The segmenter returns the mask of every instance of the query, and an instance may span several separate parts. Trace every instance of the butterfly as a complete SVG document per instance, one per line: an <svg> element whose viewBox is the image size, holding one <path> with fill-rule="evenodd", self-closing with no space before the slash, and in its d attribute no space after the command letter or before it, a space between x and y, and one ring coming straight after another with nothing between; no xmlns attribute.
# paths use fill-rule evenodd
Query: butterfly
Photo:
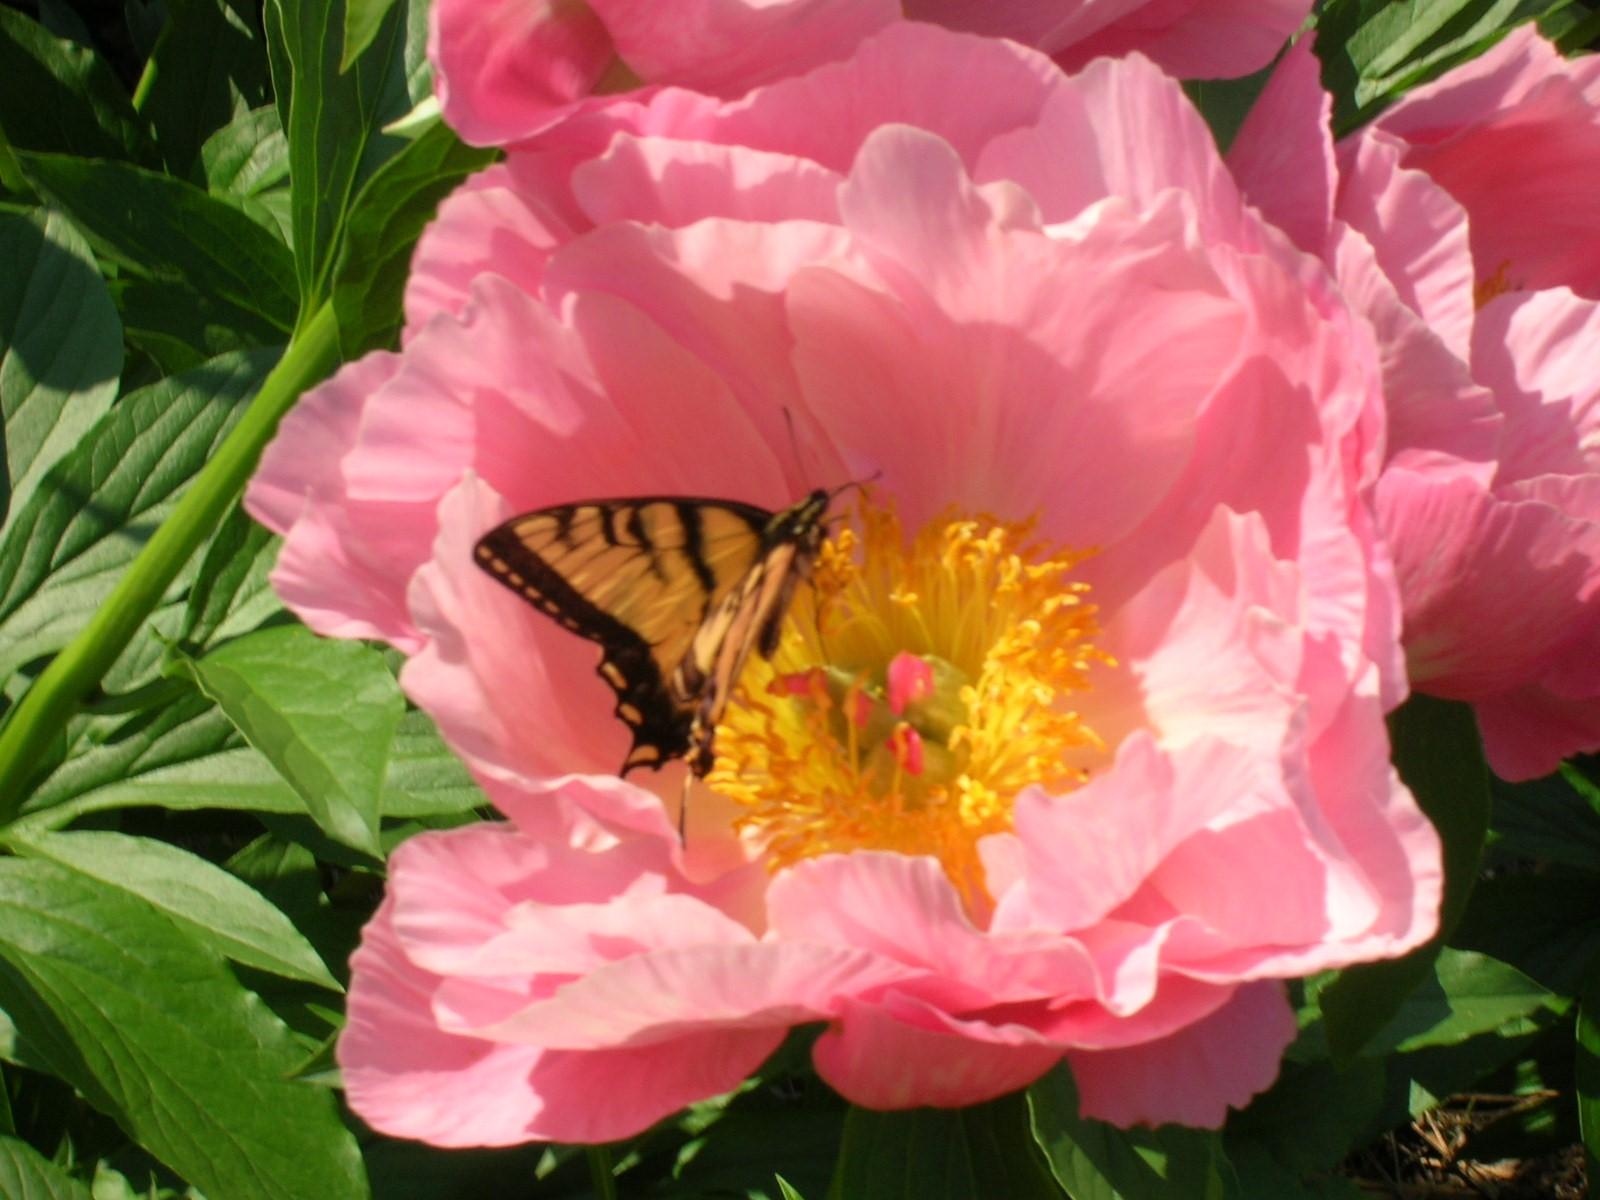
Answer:
<svg viewBox="0 0 1600 1200"><path fill-rule="evenodd" d="M634 740L619 773L683 758L695 777L704 777L715 764L714 735L752 648L769 659L778 647L784 619L798 585L808 579L826 533L826 513L838 490L816 489L792 506L777 512L729 500L659 496L586 501L528 511L492 529L477 542L475 559L490 575L570 631L601 646L598 674L616 693L615 715L630 728Z"/></svg>

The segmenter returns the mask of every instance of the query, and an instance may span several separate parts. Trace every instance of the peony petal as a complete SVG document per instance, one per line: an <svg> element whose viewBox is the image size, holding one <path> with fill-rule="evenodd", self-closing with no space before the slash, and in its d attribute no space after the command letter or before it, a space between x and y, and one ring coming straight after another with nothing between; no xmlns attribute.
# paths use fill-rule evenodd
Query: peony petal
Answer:
<svg viewBox="0 0 1600 1200"><path fill-rule="evenodd" d="M1313 52L1314 39L1309 35L1300 39L1278 63L1268 82L1248 112L1227 153L1227 164L1248 201L1306 252L1320 253L1329 239L1337 178L1332 141L1328 131L1332 114L1332 97L1322 89L1319 61Z"/></svg>
<svg viewBox="0 0 1600 1200"><path fill-rule="evenodd" d="M958 1107L985 1102L1031 1083L1059 1060L1062 1052L1021 1029L995 1030L985 1041L971 1038L972 1025L952 1029L936 1011L906 999L892 1005L847 1003L840 1018L813 1046L813 1059L820 1077L852 1103L873 1109L890 1110L927 1106Z"/></svg>
<svg viewBox="0 0 1600 1200"><path fill-rule="evenodd" d="M481 145L501 144L530 136L560 117L567 106L587 93L599 81L613 54L605 27L589 6L552 0L440 0L430 11L428 50L435 69L435 88L446 119L466 141Z"/></svg>
<svg viewBox="0 0 1600 1200"><path fill-rule="evenodd" d="M1212 1129L1221 1127L1229 1107L1241 1108L1276 1079L1280 1056L1297 1033L1294 1015L1277 983L1241 985L1232 1001L1214 1014L1167 1038L1120 1050L1094 1052L1074 1051L1067 1056L1080 1096L1082 1115L1126 1127L1137 1124L1154 1125L1172 1122Z"/></svg>

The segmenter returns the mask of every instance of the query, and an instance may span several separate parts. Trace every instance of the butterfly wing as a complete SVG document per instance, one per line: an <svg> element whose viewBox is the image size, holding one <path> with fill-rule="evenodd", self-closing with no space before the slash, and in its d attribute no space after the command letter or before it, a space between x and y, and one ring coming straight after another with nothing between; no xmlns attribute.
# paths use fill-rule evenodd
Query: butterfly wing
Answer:
<svg viewBox="0 0 1600 1200"><path fill-rule="evenodd" d="M746 587L764 556L774 514L765 509L723 500L647 497L562 505L523 514L488 532L477 545L477 560L490 574L567 629L600 645L603 655L597 671L617 695L616 714L632 731L634 741L621 770L659 765L690 750L692 729L702 698L698 689L685 690L680 667L704 649L706 629Z"/></svg>

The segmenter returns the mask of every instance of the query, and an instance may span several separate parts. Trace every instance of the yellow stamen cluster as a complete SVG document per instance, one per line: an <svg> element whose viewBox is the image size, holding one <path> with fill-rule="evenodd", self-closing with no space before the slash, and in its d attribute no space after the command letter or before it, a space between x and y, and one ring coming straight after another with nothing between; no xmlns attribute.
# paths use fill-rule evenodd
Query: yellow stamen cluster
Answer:
<svg viewBox="0 0 1600 1200"><path fill-rule="evenodd" d="M774 660L751 665L717 735L718 760L708 782L741 807L740 828L760 838L774 868L817 854L870 848L936 856L970 904L984 904L977 840L1008 828L1013 797L1032 783L1060 792L1081 782L1066 756L1101 744L1068 700L1088 688L1091 669L1111 661L1095 647L1096 611L1070 573L1090 552L1052 549L1034 541L1031 524L986 519L936 519L908 540L895 513L863 500L856 523L825 544L818 559L811 596L800 598ZM914 655L932 670L908 700L887 686L888 665L900 654Z"/></svg>

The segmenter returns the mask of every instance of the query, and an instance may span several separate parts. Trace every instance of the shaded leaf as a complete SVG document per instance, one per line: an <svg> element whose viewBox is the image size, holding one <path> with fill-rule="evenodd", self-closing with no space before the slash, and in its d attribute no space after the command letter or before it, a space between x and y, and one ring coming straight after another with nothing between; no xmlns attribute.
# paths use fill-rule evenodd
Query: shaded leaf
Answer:
<svg viewBox="0 0 1600 1200"><path fill-rule="evenodd" d="M126 276L110 282L110 290L122 319L127 342L147 354L170 375L193 369L207 360L226 353L282 343L284 331L259 316L199 294L182 281L154 281Z"/></svg>
<svg viewBox="0 0 1600 1200"><path fill-rule="evenodd" d="M0 860L0 1003L22 1037L52 1070L131 1133L137 1141L207 1194L237 1200L360 1200L368 1195L358 1151L328 1092L287 1080L304 1051L258 999L239 985L222 963L145 902L53 864L27 859Z"/></svg>
<svg viewBox="0 0 1600 1200"><path fill-rule="evenodd" d="M0 516L26 502L45 470L75 445L106 410L116 393L123 360L122 329L109 294L86 243L61 214L38 211L26 216L0 212L0 259L7 267L0 279L0 403L4 416L4 465L9 491L0 479Z"/></svg>
<svg viewBox="0 0 1600 1200"><path fill-rule="evenodd" d="M1581 996L1576 1033L1575 1058L1575 1089L1579 1122L1590 1179L1600 1165L1600 957L1590 961Z"/></svg>
<svg viewBox="0 0 1600 1200"><path fill-rule="evenodd" d="M41 833L14 839L13 844L30 857L46 859L105 884L136 895L160 911L181 928L222 955L241 964L336 991L341 989L323 962L286 916L256 891L226 871L179 848L159 841L109 832Z"/></svg>
<svg viewBox="0 0 1600 1200"><path fill-rule="evenodd" d="M276 108L268 106L242 113L210 136L201 148L201 160L207 187L212 193L225 193L237 196L252 196L287 179L289 171L287 145Z"/></svg>
<svg viewBox="0 0 1600 1200"><path fill-rule="evenodd" d="M841 1200L870 1197L874 1200L965 1200L982 1195L1006 1196L1009 1200L1060 1200L1061 1194L1030 1141L1027 1104L1020 1093L990 1103L957 1110L926 1109L882 1113L853 1108L847 1116L831 1194Z"/></svg>
<svg viewBox="0 0 1600 1200"><path fill-rule="evenodd" d="M142 109L155 128L158 144L171 173L189 178L206 136L239 114L270 101L270 87L264 46L256 22L255 5L236 0L167 0L167 22L151 56L152 81Z"/></svg>
<svg viewBox="0 0 1600 1200"><path fill-rule="evenodd" d="M1454 948L1481 952L1513 966L1549 990L1571 996L1581 991L1586 965L1600 953L1600 876L1548 869L1538 874L1499 875L1479 882L1467 912L1451 940Z"/></svg>
<svg viewBox="0 0 1600 1200"><path fill-rule="evenodd" d="M1484 955L1447 948L1439 953L1429 982L1413 991L1368 1048L1372 1054L1407 1052L1429 1047L1453 1045L1486 1032L1507 1032L1506 1026L1565 1009L1568 1000L1547 990L1515 968Z"/></svg>
<svg viewBox="0 0 1600 1200"><path fill-rule="evenodd" d="M497 152L465 145L440 121L416 138L374 175L357 199L346 228L344 245L334 274L333 299L339 322L341 349L347 359L371 349L390 346L396 343L403 318L402 297L413 250L424 226L433 218L439 202L468 176L493 161Z"/></svg>
<svg viewBox="0 0 1600 1200"><path fill-rule="evenodd" d="M99 605L155 526L168 514L181 488L210 455L274 361L276 352L257 351L226 356L123 398L47 476L10 523L0 548L0 679L32 659L60 648Z"/></svg>
<svg viewBox="0 0 1600 1200"><path fill-rule="evenodd" d="M1246 1109L1230 1117L1225 1144L1229 1159L1243 1173L1248 1156L1234 1151L1247 1143L1267 1154L1296 1177L1330 1169L1364 1141L1383 1107L1386 1079L1383 1060L1373 1058L1360 1058L1341 1068L1324 1059L1307 1063L1287 1061L1272 1087L1254 1098ZM1259 1173L1268 1173L1264 1163L1252 1168ZM1259 1194L1245 1189L1244 1196Z"/></svg>
<svg viewBox="0 0 1600 1200"><path fill-rule="evenodd" d="M405 707L399 689L379 653L355 642L321 639L300 625L268 628L227 643L185 664L203 690L213 698L255 748L262 752L301 798L306 810L329 837L364 853L380 857L377 833L382 791L392 741Z"/></svg>
<svg viewBox="0 0 1600 1200"><path fill-rule="evenodd" d="M211 303L257 318L248 325L252 332L260 329L260 322L286 333L293 327L297 310L292 256L283 244L237 208L182 180L121 163L32 154L18 157L31 185L70 215L101 254L142 279L183 282Z"/></svg>
<svg viewBox="0 0 1600 1200"><path fill-rule="evenodd" d="M126 159L153 164L155 151L120 82L107 64L92 51L54 35L13 9L0 6L0 127L12 148L34 151L59 151L85 156Z"/></svg>
<svg viewBox="0 0 1600 1200"><path fill-rule="evenodd" d="M1233 1172L1218 1135L1206 1131L1169 1126L1123 1130L1079 1115L1079 1098L1069 1070L1063 1063L1027 1089L1035 1137L1059 1183L1074 1200L1222 1200L1239 1194L1233 1186Z"/></svg>

